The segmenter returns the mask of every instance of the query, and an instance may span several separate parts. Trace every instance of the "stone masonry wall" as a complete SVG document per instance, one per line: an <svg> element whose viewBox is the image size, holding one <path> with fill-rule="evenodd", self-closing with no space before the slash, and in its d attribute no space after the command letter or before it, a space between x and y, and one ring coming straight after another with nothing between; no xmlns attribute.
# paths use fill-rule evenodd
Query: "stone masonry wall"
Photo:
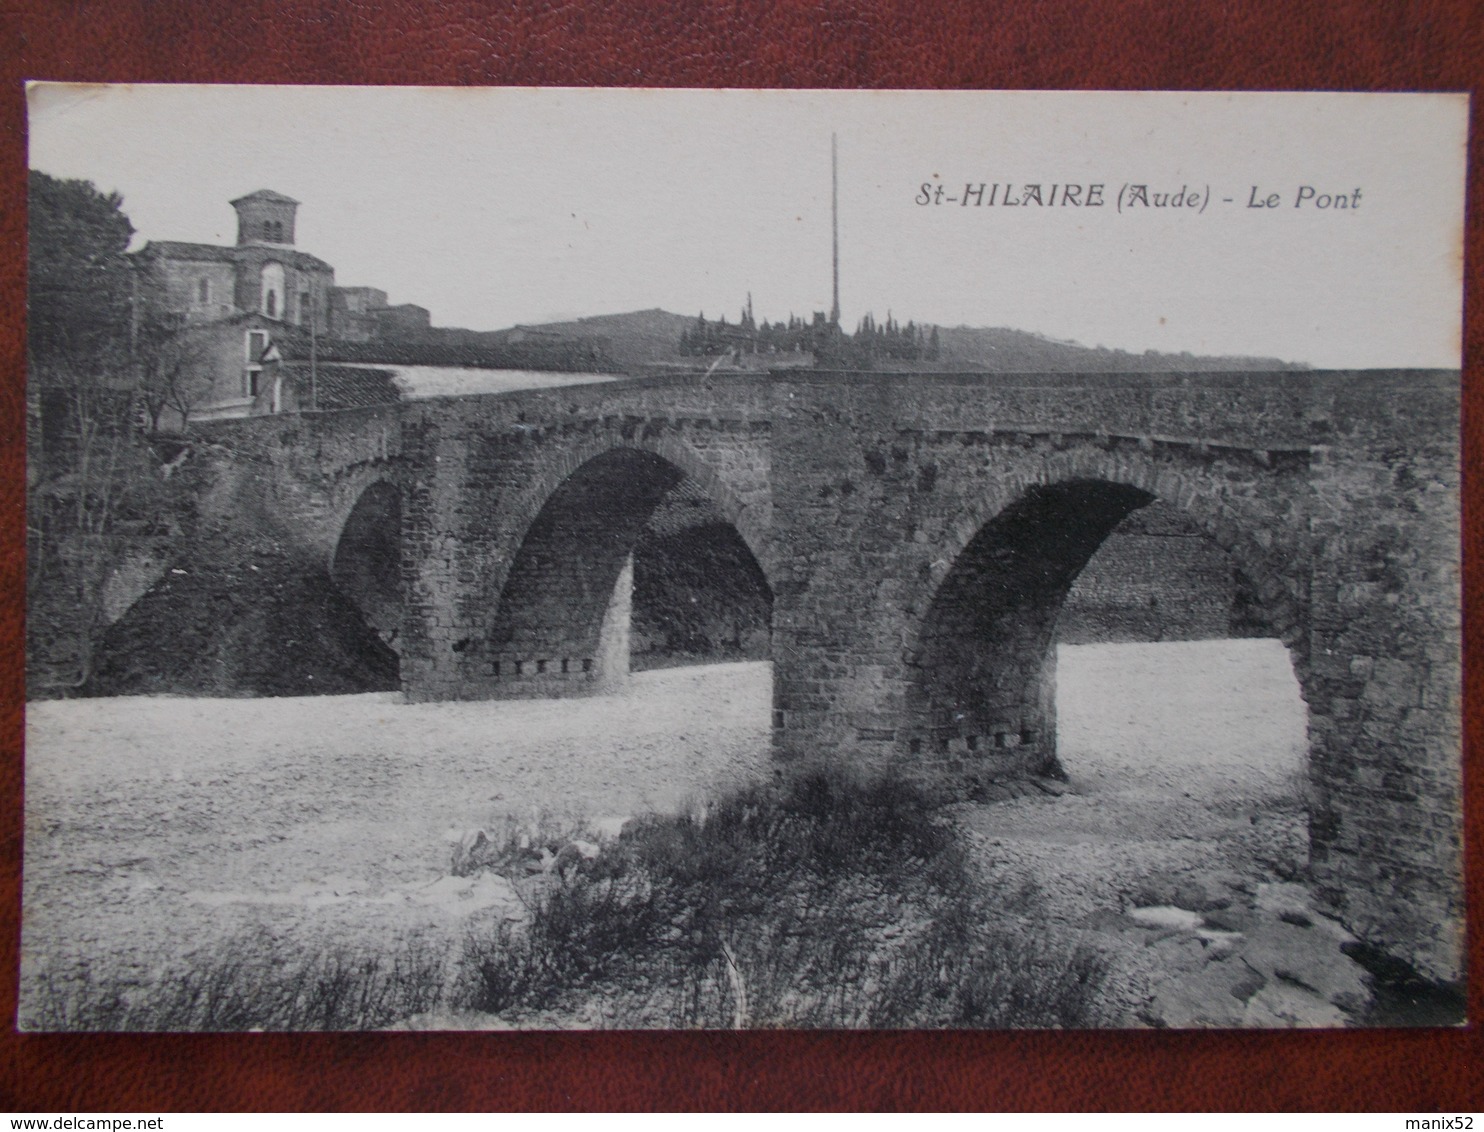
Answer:
<svg viewBox="0 0 1484 1132"><path fill-rule="evenodd" d="M1076 578L1064 604L1057 628L1057 642L1069 644L1217 639L1252 634L1246 626L1235 624L1237 600L1235 568L1225 553L1174 508L1157 501L1131 513L1110 534Z"/></svg>
<svg viewBox="0 0 1484 1132"><path fill-rule="evenodd" d="M1378 405L1361 386L1337 389L1326 405L1328 433L1313 472L1315 505L1308 518L1315 571L1310 619L1311 661L1305 688L1310 708L1311 774L1321 790L1311 817L1312 871L1332 905L1358 934L1410 956L1429 974L1459 977L1462 940L1461 839L1461 617L1457 374L1436 386L1404 380L1387 389Z"/></svg>

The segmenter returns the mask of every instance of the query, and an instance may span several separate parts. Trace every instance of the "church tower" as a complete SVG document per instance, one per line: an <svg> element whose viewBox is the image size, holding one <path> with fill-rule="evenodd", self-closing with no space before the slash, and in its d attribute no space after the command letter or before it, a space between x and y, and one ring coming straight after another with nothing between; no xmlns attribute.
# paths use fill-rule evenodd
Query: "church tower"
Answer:
<svg viewBox="0 0 1484 1132"><path fill-rule="evenodd" d="M295 217L299 201L267 189L260 190L230 202L238 217L238 246L254 244L293 245Z"/></svg>

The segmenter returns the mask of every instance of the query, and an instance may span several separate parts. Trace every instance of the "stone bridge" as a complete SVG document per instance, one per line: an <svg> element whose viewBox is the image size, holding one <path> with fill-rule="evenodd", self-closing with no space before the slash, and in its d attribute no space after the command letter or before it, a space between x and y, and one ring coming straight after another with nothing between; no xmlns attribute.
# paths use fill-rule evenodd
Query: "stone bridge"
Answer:
<svg viewBox="0 0 1484 1132"><path fill-rule="evenodd" d="M773 593L774 741L778 760L842 759L931 777L951 787L1056 770L1054 637L1059 610L1079 571L1125 516L1159 499L1228 553L1270 633L1286 643L1309 711L1311 873L1321 895L1353 929L1445 979L1460 974L1461 877L1458 373L1454 371L996 375L884 375L792 371L757 377L664 377L221 424L208 429L219 477L207 505L268 516L314 568L333 571L400 656L402 687L410 700L579 695L617 687L628 672L628 607L633 547L650 516L680 488L745 542Z"/></svg>

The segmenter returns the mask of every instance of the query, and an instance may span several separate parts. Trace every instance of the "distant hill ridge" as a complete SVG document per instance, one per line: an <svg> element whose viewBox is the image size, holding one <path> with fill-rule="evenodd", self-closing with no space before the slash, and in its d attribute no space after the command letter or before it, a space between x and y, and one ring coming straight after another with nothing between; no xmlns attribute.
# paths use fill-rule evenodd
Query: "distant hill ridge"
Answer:
<svg viewBox="0 0 1484 1132"><path fill-rule="evenodd" d="M1037 333L1007 328L939 327L940 356L936 360L905 363L882 361L882 369L1012 372L1076 372L1302 370L1310 367L1274 358L1238 356L1199 356L1188 353L1130 352L1053 339ZM680 335L696 323L696 316L671 313L659 308L540 324L527 324L490 334L500 338L519 333L605 340L609 357L621 369L698 364L704 360L679 353Z"/></svg>
<svg viewBox="0 0 1484 1132"><path fill-rule="evenodd" d="M646 366L681 360L679 342L682 332L695 323L695 317L669 313L657 307L633 312L583 317L572 320L540 324L522 324L504 334L520 331L576 338L592 337L606 340L609 357L620 367Z"/></svg>
<svg viewBox="0 0 1484 1132"><path fill-rule="evenodd" d="M939 327L940 357L937 368L968 368L1002 372L1101 372L1150 371L1163 372L1265 370L1302 370L1310 367L1274 358L1242 356L1200 356L1185 352L1176 354L1156 352L1132 353L1123 350L1084 346L1075 342L1052 339L1035 333L1005 328L957 327Z"/></svg>

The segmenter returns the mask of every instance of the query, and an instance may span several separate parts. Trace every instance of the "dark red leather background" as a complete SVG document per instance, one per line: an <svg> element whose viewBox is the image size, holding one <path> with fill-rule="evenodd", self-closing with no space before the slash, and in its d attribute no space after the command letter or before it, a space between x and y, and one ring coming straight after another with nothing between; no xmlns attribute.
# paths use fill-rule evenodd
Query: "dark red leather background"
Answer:
<svg viewBox="0 0 1484 1132"><path fill-rule="evenodd" d="M6 923L0 935L0 1108L51 1111L309 1109L817 1109L1390 1109L1432 1112L1484 1108L1484 1043L1477 1028L1446 1032L1243 1033L681 1034L294 1036L21 1036L13 1033L20 874L23 551L24 80L310 83L1198 89L1475 90L1484 71L1484 8L1475 0L1335 0L1277 5L1256 0L1020 0L994 5L968 0L753 0L748 5L670 2L484 4L465 0L72 0L11 0L0 12L0 579L0 657L0 904ZM1484 449L1484 230L1479 215L1481 167L1477 142L1471 147L1466 368L1466 548L1481 545L1484 505L1477 489ZM1474 1017L1484 1014L1479 921L1484 894L1481 777L1475 765L1468 780ZM1468 622L1468 749L1477 756L1481 731L1478 608ZM1476 600L1484 577L1477 553L1467 556L1467 593Z"/></svg>

